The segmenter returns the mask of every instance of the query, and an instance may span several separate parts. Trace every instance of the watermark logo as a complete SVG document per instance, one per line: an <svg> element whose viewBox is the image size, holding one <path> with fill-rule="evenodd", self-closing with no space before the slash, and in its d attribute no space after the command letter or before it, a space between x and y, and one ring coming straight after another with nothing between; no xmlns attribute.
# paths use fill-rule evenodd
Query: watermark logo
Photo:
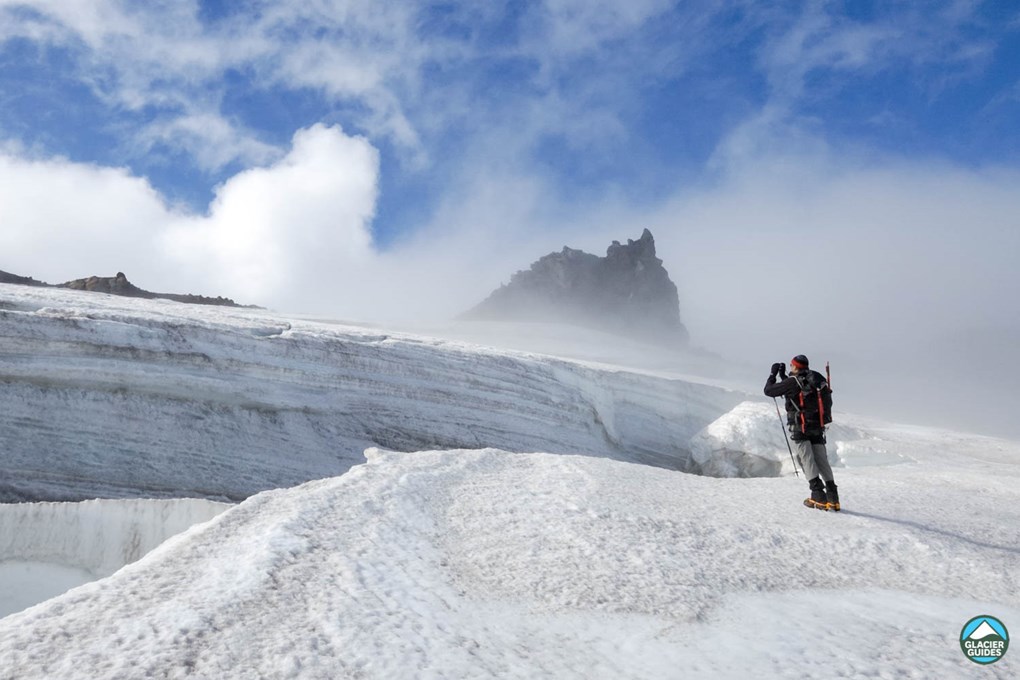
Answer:
<svg viewBox="0 0 1020 680"><path fill-rule="evenodd" d="M984 665L992 664L1000 660L1006 653L1009 643L1009 634L1004 624L996 618L988 615L982 615L970 619L961 630L960 641L962 652L973 662Z"/></svg>

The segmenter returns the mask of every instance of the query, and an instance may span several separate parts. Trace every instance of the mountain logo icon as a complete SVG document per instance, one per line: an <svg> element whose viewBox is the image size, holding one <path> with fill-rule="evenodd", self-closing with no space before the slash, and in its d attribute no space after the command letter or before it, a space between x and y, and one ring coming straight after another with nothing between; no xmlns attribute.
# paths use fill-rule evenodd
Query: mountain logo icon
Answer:
<svg viewBox="0 0 1020 680"><path fill-rule="evenodd" d="M970 619L962 628L960 638L961 649L967 658L975 663L986 665L994 663L1001 659L1008 649L1009 641L1008 631L1003 623L998 619L989 615L982 615Z"/></svg>

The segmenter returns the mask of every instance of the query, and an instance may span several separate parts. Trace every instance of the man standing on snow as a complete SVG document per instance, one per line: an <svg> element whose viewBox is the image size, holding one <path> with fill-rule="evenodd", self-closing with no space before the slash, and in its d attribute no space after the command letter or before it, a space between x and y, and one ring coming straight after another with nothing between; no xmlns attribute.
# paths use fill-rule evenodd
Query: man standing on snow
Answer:
<svg viewBox="0 0 1020 680"><path fill-rule="evenodd" d="M826 451L825 425L831 421L831 390L824 375L809 369L809 360L803 355L797 355L790 361L791 375L787 377L785 364L774 363L764 389L764 394L769 397L784 397L791 439L810 487L811 496L803 502L806 506L818 509L840 511L837 488Z"/></svg>

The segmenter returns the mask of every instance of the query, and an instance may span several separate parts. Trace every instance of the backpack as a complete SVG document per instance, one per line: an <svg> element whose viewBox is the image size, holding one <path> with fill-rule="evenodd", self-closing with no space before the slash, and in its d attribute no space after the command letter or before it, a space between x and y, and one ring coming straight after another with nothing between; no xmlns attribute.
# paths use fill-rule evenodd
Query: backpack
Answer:
<svg viewBox="0 0 1020 680"><path fill-rule="evenodd" d="M832 392L825 377L814 371L809 370L803 373L793 374L801 390L799 396L791 398L797 413L801 431L806 433L808 426L808 417L814 421L816 408L819 428L823 430L825 426L832 422L831 412L832 408Z"/></svg>

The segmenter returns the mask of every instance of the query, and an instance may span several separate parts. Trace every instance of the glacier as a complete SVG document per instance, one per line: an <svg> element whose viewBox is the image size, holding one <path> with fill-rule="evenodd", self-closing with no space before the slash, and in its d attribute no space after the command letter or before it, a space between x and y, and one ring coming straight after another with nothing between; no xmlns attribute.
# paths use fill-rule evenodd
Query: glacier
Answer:
<svg viewBox="0 0 1020 680"><path fill-rule="evenodd" d="M79 585L111 575L124 566L138 560L167 539L214 517L232 506L201 499L134 499L114 500L98 499L76 503L32 503L0 504L0 617L23 609Z"/></svg>
<svg viewBox="0 0 1020 680"><path fill-rule="evenodd" d="M274 678L508 677L535 678L957 677L966 666L957 640L962 623L983 612L1008 622L1020 619L1019 442L892 423L838 411L828 442L846 510L838 514L806 510L773 402L714 380L497 346L498 336L485 343L277 314L0 285L0 501L0 593L0 679L149 677ZM1009 657L981 671L993 677L1015 677L1016 661Z"/></svg>
<svg viewBox="0 0 1020 680"><path fill-rule="evenodd" d="M371 445L396 450L496 447L514 451L575 452L698 472L689 443L699 431L749 397L733 389L524 352L481 347L461 342L312 321L282 319L257 311L196 307L165 301L144 301L100 295L0 285L0 436L6 460L0 485L0 501L193 496L234 502L259 491L344 473Z"/></svg>

